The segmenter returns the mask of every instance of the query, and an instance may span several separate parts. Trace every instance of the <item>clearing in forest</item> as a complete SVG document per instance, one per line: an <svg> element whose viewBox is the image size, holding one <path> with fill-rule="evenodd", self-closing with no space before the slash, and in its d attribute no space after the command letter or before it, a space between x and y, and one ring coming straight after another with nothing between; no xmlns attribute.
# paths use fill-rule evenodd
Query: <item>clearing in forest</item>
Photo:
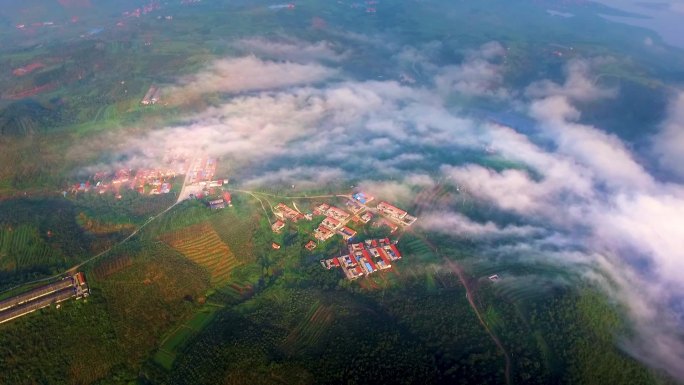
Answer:
<svg viewBox="0 0 684 385"><path fill-rule="evenodd" d="M184 228L184 229L163 235L161 239L173 248L181 253L193 262L205 268L209 271L212 285L220 286L228 281L231 272L233 268L237 267L240 263L227 245L223 242L210 224L206 222L199 224Z"/></svg>

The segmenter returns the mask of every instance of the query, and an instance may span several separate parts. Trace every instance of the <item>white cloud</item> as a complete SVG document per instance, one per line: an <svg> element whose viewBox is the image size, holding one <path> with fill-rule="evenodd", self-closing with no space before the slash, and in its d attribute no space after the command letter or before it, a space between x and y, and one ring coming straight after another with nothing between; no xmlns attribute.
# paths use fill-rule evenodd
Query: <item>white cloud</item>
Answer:
<svg viewBox="0 0 684 385"><path fill-rule="evenodd" d="M320 41L315 43L311 43L292 38L282 38L278 41L268 40L261 38L250 38L237 41L234 45L247 53L251 53L263 58L285 60L292 62L303 63L326 61L338 62L345 59L348 55L333 44L327 41Z"/></svg>
<svg viewBox="0 0 684 385"><path fill-rule="evenodd" d="M668 116L664 123L661 132L653 139L653 148L661 166L669 170L680 178L684 178L684 92L680 92L675 98L675 100L671 103Z"/></svg>
<svg viewBox="0 0 684 385"><path fill-rule="evenodd" d="M621 140L614 135L606 133L594 127L573 122L579 119L580 113L573 107L565 96L552 96L532 102L530 111L531 115L538 120L541 128L547 132L547 136L556 143L559 152L572 157L578 162L589 168L594 174L597 179L613 187L617 186L631 188L635 187L648 188L653 186L653 179L636 160Z"/></svg>
<svg viewBox="0 0 684 385"><path fill-rule="evenodd" d="M531 179L527 172L520 170L508 169L501 172L497 172L482 166L472 164L461 167L444 166L442 172L461 187L466 189L468 193L480 199L493 201L502 209L524 214L537 213L546 208L544 201L551 197L557 187L550 184L537 183Z"/></svg>
<svg viewBox="0 0 684 385"><path fill-rule="evenodd" d="M367 180L360 182L357 188L381 200L386 200L403 203L410 202L415 194L415 190L409 184L402 181L388 181Z"/></svg>
<svg viewBox="0 0 684 385"><path fill-rule="evenodd" d="M422 228L428 231L435 231L459 236L472 237L527 237L541 234L545 230L532 226L521 226L507 225L502 227L491 221L483 223L478 223L459 213L447 211L423 213L418 224Z"/></svg>
<svg viewBox="0 0 684 385"><path fill-rule="evenodd" d="M564 96L576 101L592 101L605 98L615 97L617 90L613 88L603 88L597 84L596 78L592 74L592 70L609 60L604 58L602 59L585 60L575 59L569 62L565 68L566 77L565 82L561 85L548 80L543 80L535 82L528 86L525 93L528 97L535 98L542 98L550 96Z"/></svg>
<svg viewBox="0 0 684 385"><path fill-rule="evenodd" d="M602 92L577 92L581 87L547 88L542 98L531 102L529 113L539 124L539 134L553 145L542 148L531 142L530 137L498 124L490 124L479 139L500 156L520 162L530 168L533 172L511 169L495 171L479 165L449 166L441 168L445 176L466 189L468 194L478 200L491 203L502 210L517 214L527 223L545 227L553 234L552 238L514 240L484 253L503 258L517 255L573 268L585 278L602 285L608 293L623 303L638 334L631 337L624 336L623 346L632 354L655 367L662 368L678 378L684 378L684 337L681 332L680 314L673 314L672 307L684 306L684 286L681 279L684 273L684 186L660 182L646 171L632 151L617 137L592 126L579 123L580 113L570 100L591 100ZM677 170L679 151L684 148L681 142L684 100L680 94L675 101L661 133L653 142L663 164ZM505 228L489 222L473 223L467 218L444 211L441 223L451 223L455 233L471 234L505 232ZM439 216L427 223L439 222Z"/></svg>
<svg viewBox="0 0 684 385"><path fill-rule="evenodd" d="M256 177L247 180L242 184L247 188L253 188L275 186L288 186L293 185L296 189L302 190L318 188L330 184L334 184L344 180L344 171L340 169L336 168L321 166L304 167L284 168L274 171L264 173Z"/></svg>
<svg viewBox="0 0 684 385"><path fill-rule="evenodd" d="M506 54L506 50L499 42L490 42L480 47L480 49L469 53L463 63L459 65L447 66L440 69L434 81L437 88L441 94L446 95L455 92L471 96L483 96L506 99L510 96L509 92L502 87L504 78L502 65L496 62L497 59L501 59Z"/></svg>
<svg viewBox="0 0 684 385"><path fill-rule="evenodd" d="M642 266L641 271L659 280L658 284L670 286L680 291L684 291L684 283L681 278L684 273L684 194L670 193L664 191L656 195L646 194L642 192L634 194L621 193L613 198L613 204L608 208L599 207L591 219L596 225L596 241L604 245L608 244L614 252L633 253L645 256L652 256L646 266Z"/></svg>
<svg viewBox="0 0 684 385"><path fill-rule="evenodd" d="M179 86L169 87L164 94L175 103L193 99L199 95L216 92L237 93L248 91L257 91L282 88L298 85L314 84L330 78L337 75L337 71L317 63L302 64L291 62L276 62L263 60L253 56L234 58L216 60L209 65L207 69L193 76L189 76L181 80Z"/></svg>

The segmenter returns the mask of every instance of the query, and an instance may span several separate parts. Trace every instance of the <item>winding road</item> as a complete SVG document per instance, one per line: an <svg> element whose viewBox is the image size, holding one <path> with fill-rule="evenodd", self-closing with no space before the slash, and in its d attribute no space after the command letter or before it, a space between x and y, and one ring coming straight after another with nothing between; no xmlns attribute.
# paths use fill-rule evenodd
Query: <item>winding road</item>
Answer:
<svg viewBox="0 0 684 385"><path fill-rule="evenodd" d="M474 301L474 293L466 277L462 267L456 262L442 254L438 250L427 238L414 232L411 232L425 242L433 252L444 260L446 265L456 274L466 291L466 297L472 310L473 310L481 325L504 356L505 360L505 381L506 385L511 385L511 380L510 376L511 368L511 358L498 337L489 327L482 316L477 305Z"/></svg>

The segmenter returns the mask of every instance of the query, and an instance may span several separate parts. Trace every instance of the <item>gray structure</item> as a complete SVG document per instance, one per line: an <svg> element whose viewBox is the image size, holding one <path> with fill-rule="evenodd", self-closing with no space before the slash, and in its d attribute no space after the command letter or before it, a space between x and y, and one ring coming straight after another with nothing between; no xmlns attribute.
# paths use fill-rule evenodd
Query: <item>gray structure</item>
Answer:
<svg viewBox="0 0 684 385"><path fill-rule="evenodd" d="M48 306L67 300L74 297L78 299L89 295L89 289L85 280L85 276L81 271L74 275L66 277L59 281L48 284L4 300L0 301L0 323L6 322Z"/></svg>
<svg viewBox="0 0 684 385"><path fill-rule="evenodd" d="M10 308L55 292L73 286L73 280L70 276L63 280L39 287L13 297L0 301L0 312Z"/></svg>

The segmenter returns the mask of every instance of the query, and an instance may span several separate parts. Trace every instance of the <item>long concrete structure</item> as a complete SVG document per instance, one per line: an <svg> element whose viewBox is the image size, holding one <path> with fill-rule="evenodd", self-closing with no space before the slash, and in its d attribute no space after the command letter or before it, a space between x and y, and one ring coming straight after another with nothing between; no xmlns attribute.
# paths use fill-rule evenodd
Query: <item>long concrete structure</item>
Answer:
<svg viewBox="0 0 684 385"><path fill-rule="evenodd" d="M29 301L20 305L1 312L0 313L0 324L14 319L51 305L57 303L70 299L76 295L76 290L73 286L47 295L34 300Z"/></svg>
<svg viewBox="0 0 684 385"><path fill-rule="evenodd" d="M13 297L0 301L0 311L8 309L39 298L75 285L71 277L68 277L63 280L39 287Z"/></svg>
<svg viewBox="0 0 684 385"><path fill-rule="evenodd" d="M85 280L85 276L81 271L71 276L66 277L59 281L48 284L17 295L13 297L0 301L0 324L30 313L42 308L76 297L78 299L89 295L89 289Z"/></svg>

